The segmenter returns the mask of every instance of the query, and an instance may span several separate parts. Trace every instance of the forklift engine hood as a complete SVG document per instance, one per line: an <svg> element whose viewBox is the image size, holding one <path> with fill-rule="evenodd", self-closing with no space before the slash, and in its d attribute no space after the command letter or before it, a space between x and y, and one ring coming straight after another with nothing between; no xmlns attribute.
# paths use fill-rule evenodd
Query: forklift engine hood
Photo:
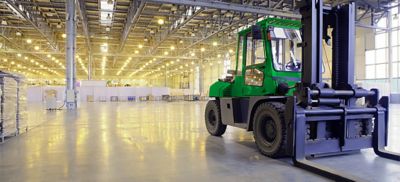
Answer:
<svg viewBox="0 0 400 182"><path fill-rule="evenodd" d="M210 90L209 95L211 97L216 97L231 96L231 91L230 93L232 83L228 82L218 81L216 82L210 86Z"/></svg>

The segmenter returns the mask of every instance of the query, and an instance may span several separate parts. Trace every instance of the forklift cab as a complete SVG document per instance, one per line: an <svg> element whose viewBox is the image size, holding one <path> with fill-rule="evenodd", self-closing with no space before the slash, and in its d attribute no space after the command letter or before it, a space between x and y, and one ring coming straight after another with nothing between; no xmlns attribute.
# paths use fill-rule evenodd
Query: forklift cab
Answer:
<svg viewBox="0 0 400 182"><path fill-rule="evenodd" d="M232 96L237 97L268 95L291 95L293 91L289 89L295 85L300 80L301 74L301 47L296 46L302 43L299 29L301 25L296 23L297 21L288 20L286 24L277 24L274 18L269 18L258 23L243 31L239 32L236 61L236 66L234 74L234 79L232 87Z"/></svg>

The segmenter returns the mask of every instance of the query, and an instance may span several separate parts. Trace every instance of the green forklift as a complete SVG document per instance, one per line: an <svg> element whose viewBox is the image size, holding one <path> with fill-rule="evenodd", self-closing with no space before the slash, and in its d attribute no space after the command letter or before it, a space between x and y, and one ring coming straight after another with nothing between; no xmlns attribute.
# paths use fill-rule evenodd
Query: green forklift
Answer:
<svg viewBox="0 0 400 182"><path fill-rule="evenodd" d="M209 133L214 136L219 136L223 135L228 125L245 129L253 132L256 145L261 153L271 158L292 157L293 165L338 181L356 181L363 180L356 177L318 164L307 159L311 157L317 157L352 153L367 148L373 148L376 154L382 157L399 161L399 154L384 150L387 144L388 108L388 97L380 97L378 89L365 90L354 83L355 17L355 3L342 4L335 7L323 7L323 1L311 0L305 0L300 9L302 21L273 18L267 18L238 33L238 38L235 70L228 71L229 76L214 83L210 88L209 95L213 100L208 101L205 111L205 124ZM331 42L332 54L332 75L330 84L323 82L322 41ZM359 100L363 100L365 104L360 104ZM328 29L332 30L330 35Z"/></svg>

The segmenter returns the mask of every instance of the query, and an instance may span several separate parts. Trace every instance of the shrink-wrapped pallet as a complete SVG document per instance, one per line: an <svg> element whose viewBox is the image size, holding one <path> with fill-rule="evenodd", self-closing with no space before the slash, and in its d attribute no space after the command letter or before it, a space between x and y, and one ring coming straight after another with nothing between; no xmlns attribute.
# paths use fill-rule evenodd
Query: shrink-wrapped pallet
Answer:
<svg viewBox="0 0 400 182"><path fill-rule="evenodd" d="M8 77L4 77L3 82L3 95L1 105L2 103L2 117L3 121L2 126L3 131L2 135L4 136L8 136L16 134L17 130L17 83L15 79L13 78Z"/></svg>
<svg viewBox="0 0 400 182"><path fill-rule="evenodd" d="M30 126L31 123L28 123L27 112L27 85L24 79L19 79L18 87L19 91L18 96L19 97L18 104L18 113L17 117L18 125L18 129L19 133L22 133L27 131ZM34 121L32 121L33 126L34 125Z"/></svg>

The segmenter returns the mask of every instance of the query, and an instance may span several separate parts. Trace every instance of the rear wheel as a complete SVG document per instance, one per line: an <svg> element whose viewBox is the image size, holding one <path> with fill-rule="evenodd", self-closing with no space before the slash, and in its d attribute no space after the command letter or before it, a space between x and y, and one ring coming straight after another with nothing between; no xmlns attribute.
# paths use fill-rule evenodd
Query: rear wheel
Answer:
<svg viewBox="0 0 400 182"><path fill-rule="evenodd" d="M205 111L205 123L207 130L211 135L216 136L220 136L224 134L227 126L222 123L221 118L221 114L219 105L219 101L215 100L210 100L207 104Z"/></svg>
<svg viewBox="0 0 400 182"><path fill-rule="evenodd" d="M258 106L253 118L253 132L256 144L261 153L267 156L275 158L282 157L286 155L286 140L287 136L286 127L284 121L284 113L285 105L281 103L277 102L267 102L269 103L264 103Z"/></svg>

